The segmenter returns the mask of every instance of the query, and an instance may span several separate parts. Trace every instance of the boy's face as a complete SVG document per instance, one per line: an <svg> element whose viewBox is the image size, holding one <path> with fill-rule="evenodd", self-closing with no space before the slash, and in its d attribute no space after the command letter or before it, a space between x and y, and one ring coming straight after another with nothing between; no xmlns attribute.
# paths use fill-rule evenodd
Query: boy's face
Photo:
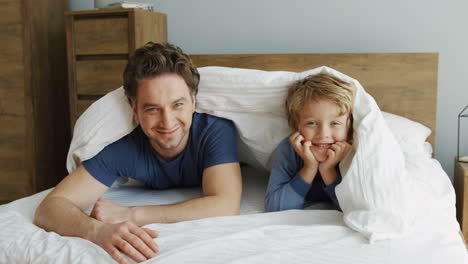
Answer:
<svg viewBox="0 0 468 264"><path fill-rule="evenodd" d="M324 162L327 158L327 151L334 143L348 140L348 133L350 126L349 114L339 116L340 108L333 101L323 99L306 102L299 114L298 131L303 136L305 141L312 141L311 151L318 162Z"/></svg>

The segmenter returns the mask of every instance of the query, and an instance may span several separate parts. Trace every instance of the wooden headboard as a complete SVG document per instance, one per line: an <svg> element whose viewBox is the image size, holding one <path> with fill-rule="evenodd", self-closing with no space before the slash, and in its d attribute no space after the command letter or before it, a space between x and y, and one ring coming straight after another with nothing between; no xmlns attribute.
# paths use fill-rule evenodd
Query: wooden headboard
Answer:
<svg viewBox="0 0 468 264"><path fill-rule="evenodd" d="M435 148L436 110L437 94L438 53L361 53L359 54L234 54L212 55L194 55L190 56L197 67L212 66L220 66L256 69L270 71L293 71L298 72L322 66L328 66L358 80L369 94L375 98L381 110L403 116L423 124L431 129L432 133L428 140Z"/></svg>

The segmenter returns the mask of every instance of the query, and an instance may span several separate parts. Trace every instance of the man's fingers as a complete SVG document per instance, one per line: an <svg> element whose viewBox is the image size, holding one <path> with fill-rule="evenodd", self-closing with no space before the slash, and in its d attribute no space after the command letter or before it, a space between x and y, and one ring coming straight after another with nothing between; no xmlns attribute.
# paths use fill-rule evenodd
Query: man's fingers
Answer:
<svg viewBox="0 0 468 264"><path fill-rule="evenodd" d="M126 233L123 238L135 249L140 253L144 255L146 259L149 259L155 256L156 252L153 251L144 241L144 240L137 236L131 233Z"/></svg>
<svg viewBox="0 0 468 264"><path fill-rule="evenodd" d="M93 207L92 212L91 210L90 217L91 217L97 220L101 220L97 218L97 208L96 203Z"/></svg>
<svg viewBox="0 0 468 264"><path fill-rule="evenodd" d="M107 251L111 256L111 257L119 263L122 264L131 264L131 263L117 248L113 247L112 248L107 250Z"/></svg>
<svg viewBox="0 0 468 264"><path fill-rule="evenodd" d="M120 238L115 242L116 246L119 250L127 255L131 258L138 262L142 262L148 259L137 250L127 241L121 238Z"/></svg>
<svg viewBox="0 0 468 264"><path fill-rule="evenodd" d="M153 239L153 238L157 237L159 233L153 230L144 228L132 228L130 231L135 235L139 237L153 252L152 257L153 257L155 253L159 252L159 248L157 244Z"/></svg>
<svg viewBox="0 0 468 264"><path fill-rule="evenodd" d="M142 228L145 232L149 234L152 238L155 238L159 236L159 232L151 229L146 228Z"/></svg>

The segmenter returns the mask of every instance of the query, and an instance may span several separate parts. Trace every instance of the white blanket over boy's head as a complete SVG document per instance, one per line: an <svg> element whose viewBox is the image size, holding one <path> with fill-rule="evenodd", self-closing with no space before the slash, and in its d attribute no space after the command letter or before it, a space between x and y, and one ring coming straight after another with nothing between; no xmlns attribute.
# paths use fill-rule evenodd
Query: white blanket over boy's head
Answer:
<svg viewBox="0 0 468 264"><path fill-rule="evenodd" d="M381 111L372 97L363 88L358 81L328 67L322 67L299 73L291 72L276 72L218 67L199 68L201 78L197 100L197 111L233 120L240 136L241 160L266 168L269 158L280 141L290 133L284 113L284 101L288 87L293 82L311 75L323 72L333 75L353 84L357 88L353 112L354 124L353 149L339 165L344 180L336 188L337 197L343 211L346 224L353 229L362 233L372 241L390 238L404 234L412 224L416 213L414 205L429 196L416 195L413 177L409 177L405 164L405 158L399 145L383 118ZM105 96L89 107L77 121L67 161L67 168L71 173L81 162L94 156L106 146L131 132L136 126L132 118L132 111L124 94L123 89L119 88Z"/></svg>

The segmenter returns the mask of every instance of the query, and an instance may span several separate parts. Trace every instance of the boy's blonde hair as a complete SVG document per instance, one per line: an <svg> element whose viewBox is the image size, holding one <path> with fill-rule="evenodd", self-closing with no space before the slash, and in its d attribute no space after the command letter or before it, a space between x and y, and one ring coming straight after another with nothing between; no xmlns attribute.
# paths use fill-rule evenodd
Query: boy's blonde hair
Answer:
<svg viewBox="0 0 468 264"><path fill-rule="evenodd" d="M285 107L288 123L291 129L295 130L298 128L299 116L301 110L307 102L323 99L329 100L337 104L340 108L340 115L351 114L352 110L354 94L355 89L353 85L340 79L325 73L320 73L318 74L309 76L292 84L289 88L285 103Z"/></svg>

